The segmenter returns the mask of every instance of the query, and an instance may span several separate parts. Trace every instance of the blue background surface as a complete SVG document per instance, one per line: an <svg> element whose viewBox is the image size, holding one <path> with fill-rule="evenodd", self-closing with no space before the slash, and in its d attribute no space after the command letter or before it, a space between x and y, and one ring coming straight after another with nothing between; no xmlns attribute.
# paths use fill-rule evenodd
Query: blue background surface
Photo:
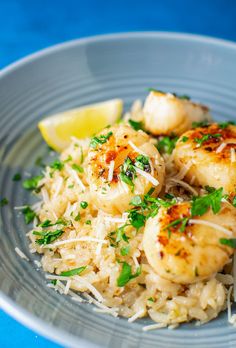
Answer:
<svg viewBox="0 0 236 348"><path fill-rule="evenodd" d="M236 0L201 0L195 1L187 0L80 0L0 0L0 69L22 57L38 50L60 42L77 38L99 34L129 31L172 31L194 33L223 38L236 41ZM34 333L12 319L0 310L0 347L45 347L54 348L59 346Z"/></svg>

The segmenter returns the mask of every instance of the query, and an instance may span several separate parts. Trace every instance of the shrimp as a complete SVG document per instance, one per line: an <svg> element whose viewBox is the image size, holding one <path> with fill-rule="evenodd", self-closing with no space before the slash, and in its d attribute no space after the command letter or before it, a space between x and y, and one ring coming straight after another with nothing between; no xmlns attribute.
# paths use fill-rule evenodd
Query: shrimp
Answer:
<svg viewBox="0 0 236 348"><path fill-rule="evenodd" d="M216 188L223 187L225 193L229 194L236 191L236 158L235 154L236 144L236 126L225 123L221 125L221 124L214 123L203 127L198 127L183 134L177 142L173 155L174 161L177 168L180 169L185 165L190 163L192 164L185 177L186 181L191 182L192 178L194 178L193 185L198 186L210 186Z"/></svg>
<svg viewBox="0 0 236 348"><path fill-rule="evenodd" d="M233 249L220 243L220 238L231 238L236 236L236 209L228 203L222 203L220 212L213 214L212 210L208 210L202 217L195 217L191 220L190 212L191 206L190 202L183 202L167 208L160 208L158 215L148 220L145 227L143 241L144 251L148 261L158 275L173 282L183 284L194 283L210 277L222 269L229 260L233 253Z"/></svg>
<svg viewBox="0 0 236 348"><path fill-rule="evenodd" d="M130 207L130 201L134 195L143 195L148 192L151 188L155 188L155 193L158 194L161 190L165 174L165 170L164 161L155 146L151 143L148 135L141 130L137 131L133 130L129 125L121 124L103 130L102 132L92 139L87 159L88 163L87 178L92 198L97 207L110 214L117 214L122 213Z"/></svg>
<svg viewBox="0 0 236 348"><path fill-rule="evenodd" d="M209 110L206 106L192 102L188 99L181 98L173 94L165 93L157 91L151 91L147 98L145 102L143 111L144 117L145 129L150 132L154 135L170 135L172 134L179 135L191 128L192 123L197 121L210 120L211 118Z"/></svg>

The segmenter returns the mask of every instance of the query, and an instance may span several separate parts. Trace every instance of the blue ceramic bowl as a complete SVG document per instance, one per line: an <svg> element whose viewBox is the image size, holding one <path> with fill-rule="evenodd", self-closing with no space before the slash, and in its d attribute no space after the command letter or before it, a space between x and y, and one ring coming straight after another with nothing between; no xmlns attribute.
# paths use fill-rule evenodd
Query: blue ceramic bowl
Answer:
<svg viewBox="0 0 236 348"><path fill-rule="evenodd" d="M0 160L1 164L0 177L1 197L7 197L10 203L1 209L0 223L1 237L0 273L1 305L4 310L27 326L67 346L94 347L166 347L170 348L205 347L236 347L236 330L227 323L227 316L224 312L216 319L206 325L198 327L191 323L174 330L163 329L158 331L142 332L142 326L150 322L146 318L130 324L123 318L118 319L94 312L92 305L75 303L68 297L57 294L46 286L45 278L42 271L37 271L34 260L38 257L29 253L26 235L27 230L22 217L13 207L23 205L32 199L23 190L20 183L13 182L11 178L15 172L21 172L24 177L29 172L35 173L34 162L38 156L44 156L48 151L37 129L37 123L43 116L85 104L118 97L124 99L127 109L134 99L146 97L148 87L185 94L210 106L216 119L235 119L236 101L236 45L225 41L189 35L166 33L128 33L86 39L70 42L47 49L20 61L3 70L0 75ZM30 261L26 262L18 257L13 249L17 246L28 256Z"/></svg>

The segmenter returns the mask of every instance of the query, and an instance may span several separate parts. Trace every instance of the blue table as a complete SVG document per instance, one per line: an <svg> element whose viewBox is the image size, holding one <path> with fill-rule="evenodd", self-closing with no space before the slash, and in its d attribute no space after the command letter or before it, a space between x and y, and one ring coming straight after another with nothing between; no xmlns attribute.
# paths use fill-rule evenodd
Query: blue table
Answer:
<svg viewBox="0 0 236 348"><path fill-rule="evenodd" d="M0 0L0 69L16 60L42 48L64 41L82 37L113 32L136 31L168 31L187 32L213 36L236 41L236 0L164 0L116 0L56 0ZM19 324L4 313L0 311L0 347L48 347L52 348L60 346L43 338Z"/></svg>

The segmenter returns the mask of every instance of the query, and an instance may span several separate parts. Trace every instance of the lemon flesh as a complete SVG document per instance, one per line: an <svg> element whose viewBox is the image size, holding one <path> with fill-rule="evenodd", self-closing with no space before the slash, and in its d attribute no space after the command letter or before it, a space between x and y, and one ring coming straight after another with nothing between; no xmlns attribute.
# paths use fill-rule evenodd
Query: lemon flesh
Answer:
<svg viewBox="0 0 236 348"><path fill-rule="evenodd" d="M79 138L83 138L90 137L105 127L114 124L121 117L123 109L123 101L120 99L115 99L93 104L62 112L48 117L39 122L38 126L43 137L47 144L55 150L60 152L66 148L70 144L72 136Z"/></svg>

